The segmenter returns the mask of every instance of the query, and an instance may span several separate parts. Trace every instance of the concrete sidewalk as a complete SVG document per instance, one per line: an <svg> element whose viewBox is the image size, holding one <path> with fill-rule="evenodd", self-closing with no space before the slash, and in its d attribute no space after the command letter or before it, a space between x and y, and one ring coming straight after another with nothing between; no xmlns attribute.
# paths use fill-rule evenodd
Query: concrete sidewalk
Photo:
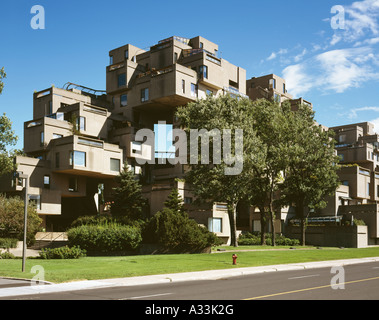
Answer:
<svg viewBox="0 0 379 320"><path fill-rule="evenodd" d="M239 268L182 273L157 275L110 279L81 281L58 284L43 284L37 285L32 283L28 286L17 287L0 289L0 298L16 296L30 295L72 291L105 288L116 287L146 285L151 284L166 283L186 281L207 280L216 280L224 278L271 272L312 269L319 268L329 268L337 266L342 266L373 262L379 262L379 257L368 258L341 260L301 263L257 267Z"/></svg>

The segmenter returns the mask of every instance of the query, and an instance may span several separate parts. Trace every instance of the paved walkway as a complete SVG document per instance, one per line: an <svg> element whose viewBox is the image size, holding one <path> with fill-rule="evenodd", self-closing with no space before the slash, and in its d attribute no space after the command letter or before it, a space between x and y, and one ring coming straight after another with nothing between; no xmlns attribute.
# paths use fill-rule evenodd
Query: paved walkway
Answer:
<svg viewBox="0 0 379 320"><path fill-rule="evenodd" d="M303 263L276 265L257 267L240 268L194 272L133 277L127 278L122 278L98 280L91 280L57 284L36 284L31 281L31 285L0 289L0 297L7 297L40 294L91 289L128 286L134 286L151 284L177 282L184 281L207 280L215 280L227 277L231 277L256 274L268 272L274 272L296 270L301 270L319 268L330 268L336 266L344 266L354 264L373 262L379 262L379 256L370 258L339 260Z"/></svg>

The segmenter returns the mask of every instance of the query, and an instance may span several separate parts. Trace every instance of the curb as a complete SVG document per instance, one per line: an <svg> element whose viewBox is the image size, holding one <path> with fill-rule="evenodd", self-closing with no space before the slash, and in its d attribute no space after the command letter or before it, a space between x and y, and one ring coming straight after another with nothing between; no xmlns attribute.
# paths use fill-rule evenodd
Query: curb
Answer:
<svg viewBox="0 0 379 320"><path fill-rule="evenodd" d="M125 278L119 278L99 280L90 280L56 284L45 284L0 289L0 297L7 297L29 295L52 293L103 288L118 287L135 286L153 284L192 281L213 280L217 280L229 277L234 277L271 272L302 270L340 266L344 266L356 264L375 262L379 262L379 257L373 257L371 258L350 259L325 261L302 263L286 264L256 267L252 267L229 269L200 271L183 273L166 274ZM27 279L18 279L22 281Z"/></svg>

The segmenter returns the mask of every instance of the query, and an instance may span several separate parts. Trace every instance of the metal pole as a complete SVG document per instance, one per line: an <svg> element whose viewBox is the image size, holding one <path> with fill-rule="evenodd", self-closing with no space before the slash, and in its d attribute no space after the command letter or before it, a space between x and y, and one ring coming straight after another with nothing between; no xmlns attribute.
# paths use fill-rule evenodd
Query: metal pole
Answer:
<svg viewBox="0 0 379 320"><path fill-rule="evenodd" d="M22 266L22 272L26 271L25 270L26 251L26 247L27 229L27 218L28 200L28 188L29 180L27 176L25 179L25 189L24 208L24 230L23 247Z"/></svg>

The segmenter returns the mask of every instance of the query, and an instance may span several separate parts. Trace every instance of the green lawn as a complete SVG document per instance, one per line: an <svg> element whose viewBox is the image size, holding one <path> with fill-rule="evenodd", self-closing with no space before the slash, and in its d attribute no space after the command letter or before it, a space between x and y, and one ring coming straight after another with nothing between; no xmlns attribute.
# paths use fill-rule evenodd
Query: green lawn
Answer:
<svg viewBox="0 0 379 320"><path fill-rule="evenodd" d="M232 265L231 252L224 252L209 254L154 255L136 256L94 257L87 257L74 260L55 260L27 259L25 273L21 273L22 259L0 260L0 277L31 278L36 275L29 272L34 265L39 265L43 267L45 272L45 280L57 283L72 281L127 277L156 274L172 273L218 269L245 267L292 263L367 257L379 257L379 247L360 249L323 248L322 250L311 248L292 250L273 250L269 247L265 251L244 251L238 252L237 266Z"/></svg>

